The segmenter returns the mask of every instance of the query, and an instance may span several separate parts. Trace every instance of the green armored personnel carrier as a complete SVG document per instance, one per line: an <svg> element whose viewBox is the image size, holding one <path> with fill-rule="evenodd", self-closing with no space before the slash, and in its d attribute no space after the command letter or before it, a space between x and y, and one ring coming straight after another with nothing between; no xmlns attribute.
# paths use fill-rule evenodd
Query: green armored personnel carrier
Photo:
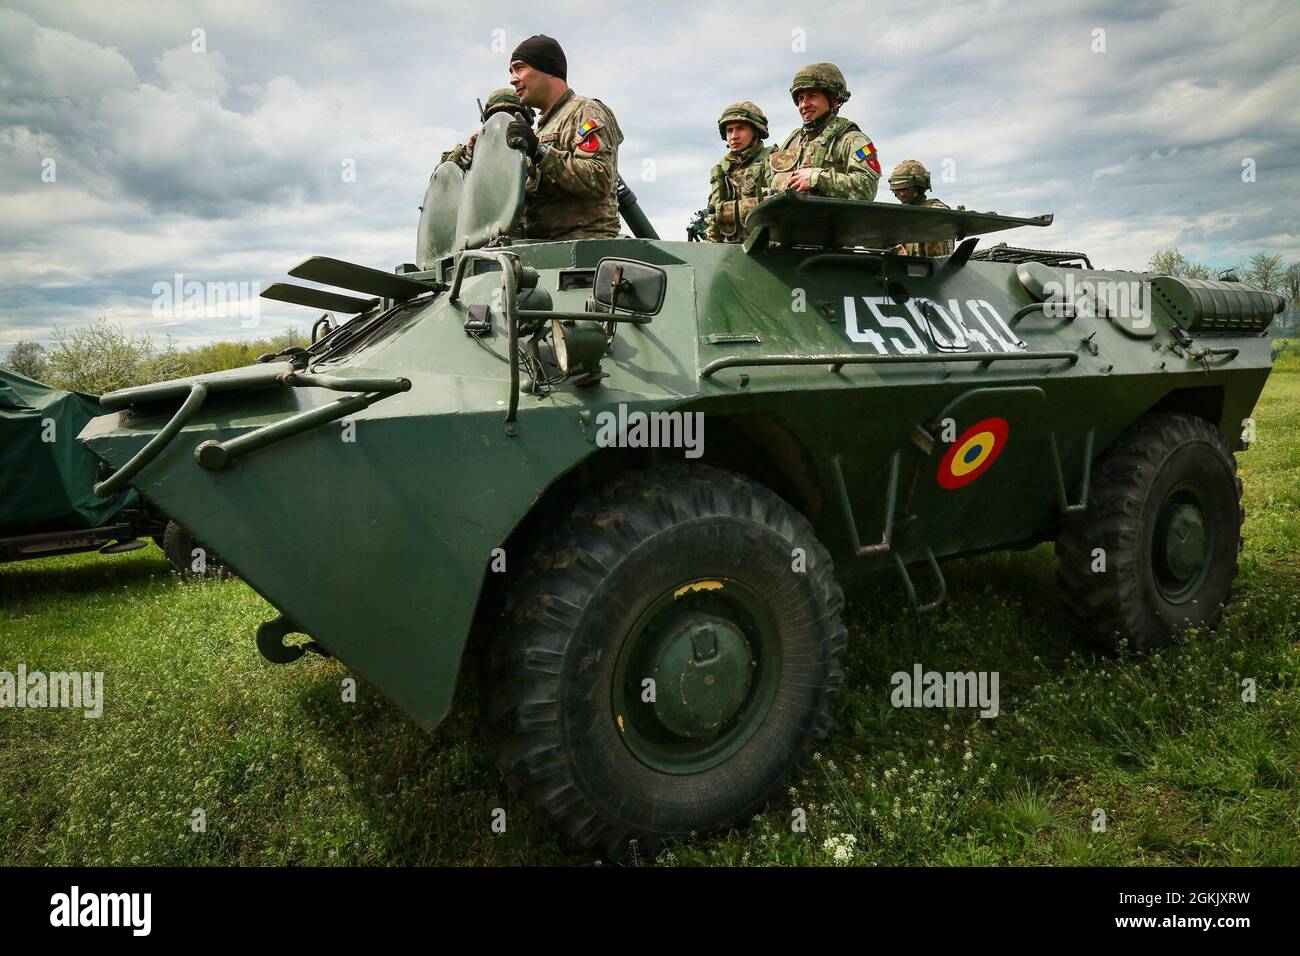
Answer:
<svg viewBox="0 0 1300 956"><path fill-rule="evenodd" d="M470 646L482 661L481 696L500 768L522 798L580 844L607 850L742 819L768 801L831 725L846 638L841 580L860 571L889 570L919 614L945 599L942 558L1055 540L1066 605L1095 639L1154 648L1187 624L1212 625L1231 596L1243 518L1233 453L1271 367L1266 328L1283 301L1251 286L1092 269L1066 255L974 258L978 236L1051 220L779 194L753 210L744 246L633 238L540 243L518 241L525 160L506 146L503 117L487 122L468 174L444 163L430 178L413 262L392 273L327 258L309 258L289 274L319 285L277 284L266 295L352 317L314 342L242 369L112 392L81 438L114 469L100 492L132 486L218 553L281 614L258 629L257 644L268 659L284 663L310 650L339 657L430 730L446 716ZM950 257L909 259L886 252L899 242L956 239Z"/></svg>

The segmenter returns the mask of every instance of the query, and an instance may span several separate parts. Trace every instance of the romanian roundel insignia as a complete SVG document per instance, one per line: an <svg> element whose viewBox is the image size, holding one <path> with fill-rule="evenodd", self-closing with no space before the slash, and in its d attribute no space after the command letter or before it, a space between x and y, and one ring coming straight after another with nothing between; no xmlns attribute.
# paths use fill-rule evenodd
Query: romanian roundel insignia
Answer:
<svg viewBox="0 0 1300 956"><path fill-rule="evenodd" d="M949 448L940 463L937 475L938 482L943 488L951 490L965 486L976 479L990 467L1003 451L1007 439L1008 425L1005 419L993 416L976 423L963 432Z"/></svg>
<svg viewBox="0 0 1300 956"><path fill-rule="evenodd" d="M601 144L596 131L599 127L597 123L589 120L582 123L578 130L579 140L576 147L584 152L591 153L598 151Z"/></svg>

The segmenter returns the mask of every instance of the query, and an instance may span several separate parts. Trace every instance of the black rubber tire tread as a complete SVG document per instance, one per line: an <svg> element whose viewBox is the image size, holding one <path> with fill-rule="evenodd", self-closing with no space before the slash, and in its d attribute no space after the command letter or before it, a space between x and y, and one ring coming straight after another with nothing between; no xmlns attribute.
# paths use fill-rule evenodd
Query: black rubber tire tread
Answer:
<svg viewBox="0 0 1300 956"><path fill-rule="evenodd" d="M191 570L192 554L195 547L205 547L175 521L169 520L162 536L161 548L173 570L184 577L226 577L229 573L217 557L209 550L205 559L206 574L200 575Z"/></svg>
<svg viewBox="0 0 1300 956"><path fill-rule="evenodd" d="M822 611L817 621L824 678L810 696L814 699L803 745L790 752L784 771L763 782L753 799L726 817L688 828L704 832L751 815L776 797L784 781L806 766L811 741L825 738L832 728L834 705L845 684L840 662L848 636L842 618L844 596L834 577L831 559L805 518L770 490L738 474L702 465L671 465L624 473L601 487L599 493L579 505L537 549L506 602L506 629L485 654L481 704L499 769L521 802L546 816L553 827L578 846L619 858L633 839L642 853L653 853L663 837L687 833L686 829L639 826L620 818L586 786L566 749L562 710L566 653L573 653L582 616L602 585L642 543L698 519L733 518L774 531L806 553L806 580Z"/></svg>
<svg viewBox="0 0 1300 956"><path fill-rule="evenodd" d="M1130 650L1148 651L1170 643L1176 629L1160 626L1147 595L1147 574L1140 562L1144 515L1154 483L1170 457L1190 444L1208 445L1230 470L1235 496L1235 545L1231 550L1227 588L1221 600L1208 607L1199 607L1200 619L1193 623L1214 628L1231 598L1231 583L1237 572L1237 556L1242 548L1241 529L1245 514L1241 503L1242 487L1235 457L1217 428L1203 419L1186 413L1150 412L1131 425L1095 463L1087 511L1069 522L1056 541L1057 575L1065 605L1085 635L1105 649L1116 650L1120 640L1127 640ZM1109 573L1101 574L1091 572L1094 548L1105 548Z"/></svg>

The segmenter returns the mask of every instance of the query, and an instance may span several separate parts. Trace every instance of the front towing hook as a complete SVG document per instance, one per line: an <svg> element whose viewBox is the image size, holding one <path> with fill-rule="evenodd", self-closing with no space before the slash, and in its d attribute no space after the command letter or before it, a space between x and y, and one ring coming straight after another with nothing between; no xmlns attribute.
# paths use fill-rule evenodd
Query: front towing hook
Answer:
<svg viewBox="0 0 1300 956"><path fill-rule="evenodd" d="M279 616L258 626L255 639L257 647L262 656L270 662L277 664L288 664L302 657L305 652L310 651L327 658L333 656L322 646L313 640L297 645L286 645L283 638L293 633L303 633L294 623L282 615Z"/></svg>

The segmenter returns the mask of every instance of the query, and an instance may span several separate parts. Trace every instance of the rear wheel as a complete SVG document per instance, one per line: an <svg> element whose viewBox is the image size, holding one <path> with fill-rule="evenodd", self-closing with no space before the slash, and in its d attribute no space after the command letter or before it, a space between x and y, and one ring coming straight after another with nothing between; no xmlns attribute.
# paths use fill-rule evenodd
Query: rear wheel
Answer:
<svg viewBox="0 0 1300 956"><path fill-rule="evenodd" d="M1241 544L1240 530L1244 516L1235 458L1215 426L1189 414L1158 412L1146 415L1123 434L1098 462L1088 510L1062 534L1057 541L1058 573L1068 604L1084 631L1097 642L1113 649L1122 638L1136 651L1164 646L1176 632L1189 626L1215 626L1231 596Z"/></svg>
<svg viewBox="0 0 1300 956"><path fill-rule="evenodd" d="M809 743L830 731L832 703L844 683L839 661L844 648L843 599L827 555L804 517L766 488L732 473L695 465L631 473L606 486L596 500L578 507L543 546L509 602L506 635L490 649L483 700L502 772L523 801L546 814L557 828L581 845L617 856L632 838L648 849L663 837L711 829L755 812L778 793L783 780L805 760Z"/></svg>

